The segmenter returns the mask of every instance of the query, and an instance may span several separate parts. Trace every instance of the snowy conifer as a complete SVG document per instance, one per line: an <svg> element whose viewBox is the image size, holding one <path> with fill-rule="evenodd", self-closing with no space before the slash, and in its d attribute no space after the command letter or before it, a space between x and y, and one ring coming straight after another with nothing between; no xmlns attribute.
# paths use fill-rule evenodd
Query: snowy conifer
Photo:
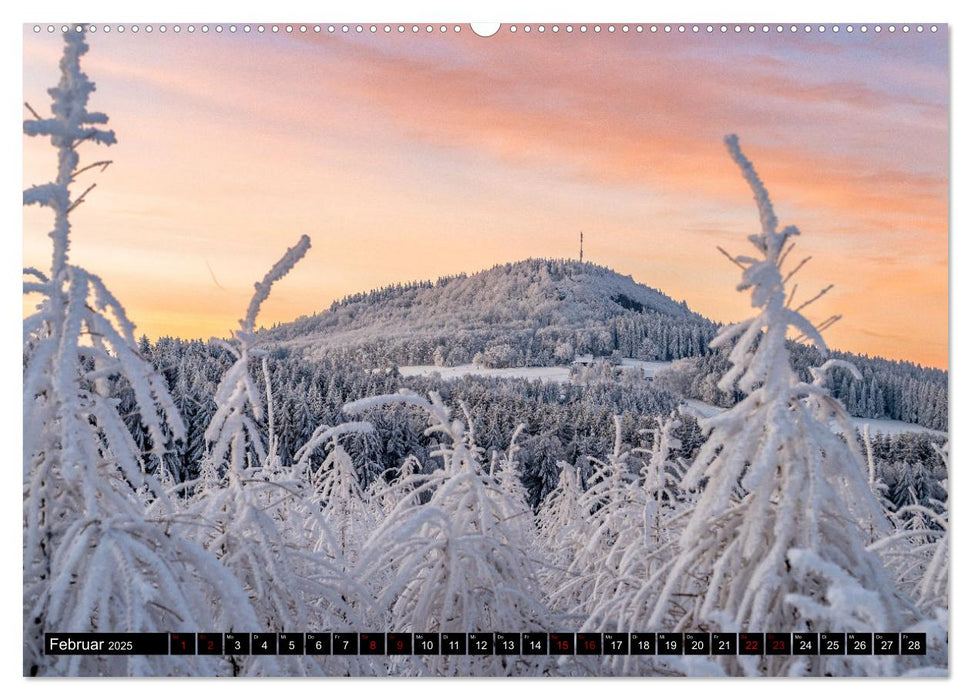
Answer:
<svg viewBox="0 0 971 700"><path fill-rule="evenodd" d="M781 230L764 186L734 137L724 139L729 151L755 195L762 231L748 237L756 254L731 258L743 271L739 291L749 291L756 316L723 329L712 343L715 348L734 341L729 369L718 384L723 392L736 387L746 395L735 407L702 422L711 433L684 478L685 489L705 485L680 541L680 553L662 578L659 599L649 622L651 627L676 630L794 630L901 629L914 611L895 591L879 560L865 549L863 525L883 528L882 511L868 488L862 459L853 441L844 441L829 425L834 420L847 436L853 433L844 409L821 385L801 382L792 369L785 339L791 327L826 352L820 332L800 312L809 302L792 308L785 284L802 263L786 274L781 271L798 230L792 225ZM726 660L730 671L756 674L809 673L894 673L894 659L765 657L761 660L739 656Z"/></svg>
<svg viewBox="0 0 971 700"><path fill-rule="evenodd" d="M69 263L70 215L91 188L75 198L71 191L76 177L89 168L79 168L78 146L85 142L114 144L114 133L98 127L108 121L104 114L87 111L87 101L95 86L80 69L80 58L88 49L81 26L66 32L60 84L51 90L53 118L24 121L25 134L49 137L57 150L58 172L54 182L26 189L23 203L47 206L54 212L53 252L50 272L28 269L24 292L42 297L35 313L24 320L24 672L32 675L52 673L76 675L216 672L218 661L187 662L156 657L43 656L43 631L122 632L195 631L201 625L245 626L255 620L242 589L212 557L190 542L174 537L162 521L174 513L164 486L172 481L165 468L166 435L180 437L185 433L163 380L140 356L132 325L123 307L96 275ZM111 387L127 386L154 456L155 475L147 470L145 457L127 428Z"/></svg>
<svg viewBox="0 0 971 700"><path fill-rule="evenodd" d="M645 585L671 556L674 534L670 519L674 509L675 497L690 503L686 496L676 493L674 478L681 473L680 465L675 463L671 453L680 446L672 432L681 424L674 415L659 420L650 448L636 448L635 452L646 454L639 478L631 481L612 496L612 503L601 518L611 520L614 533L604 547L598 572L598 585L590 592L589 615L583 630L632 631L648 629L647 615L657 591L656 587ZM638 664L613 664L627 671Z"/></svg>
<svg viewBox="0 0 971 700"><path fill-rule="evenodd" d="M548 614L541 600L533 563L515 528L505 518L514 506L504 504L505 493L496 479L482 472L481 453L463 421L455 419L436 393L429 401L403 389L400 394L361 400L345 406L346 413L353 414L384 404L402 402L423 408L429 416L429 432L445 439L433 456L440 457L443 465L430 474L414 475L416 495L422 496L422 503L401 501L367 541L359 569L361 581L376 581L381 589L376 593L381 608L386 611L384 623L390 631L452 631L541 630L549 628ZM416 673L447 675L503 675L517 673L517 665L501 657L448 656L414 659Z"/></svg>
<svg viewBox="0 0 971 700"><path fill-rule="evenodd" d="M339 437L346 434L372 431L373 427L369 423L344 424L335 428L321 426L312 438L295 455L296 468L310 484L313 502L320 505L324 522L328 527L327 537L335 547L334 551L328 551L323 539L318 539L319 543L315 549L332 555L345 566L350 567L356 563L362 546L375 525L374 511L367 503L350 456L340 444ZM312 464L311 456L321 444L327 444L328 454L321 464L315 468Z"/></svg>
<svg viewBox="0 0 971 700"><path fill-rule="evenodd" d="M898 511L900 528L870 546L871 550L879 553L896 576L898 585L910 594L922 612L933 618L940 609L945 616L948 607L949 527L947 479L941 484L945 495L944 501L930 497L927 504L913 503L904 506ZM934 448L946 467L949 461L948 447Z"/></svg>
<svg viewBox="0 0 971 700"><path fill-rule="evenodd" d="M188 530L231 571L245 588L255 608L260 628L271 631L303 630L318 626L334 627L358 615L348 600L351 590L339 550L331 544L319 550L321 534L330 532L318 508L311 502L310 490L299 471L283 470L272 453L268 454L262 436L263 400L248 370L251 358L264 356L255 333L255 320L274 283L286 275L310 247L309 237L303 236L295 247L290 248L255 287L255 293L235 335L235 345L226 345L236 360L221 381L215 396L217 409L205 434L209 447L202 481L188 512L192 517ZM245 673L279 674L283 660L246 659ZM306 664L297 670L308 672ZM303 527L292 527L298 521Z"/></svg>

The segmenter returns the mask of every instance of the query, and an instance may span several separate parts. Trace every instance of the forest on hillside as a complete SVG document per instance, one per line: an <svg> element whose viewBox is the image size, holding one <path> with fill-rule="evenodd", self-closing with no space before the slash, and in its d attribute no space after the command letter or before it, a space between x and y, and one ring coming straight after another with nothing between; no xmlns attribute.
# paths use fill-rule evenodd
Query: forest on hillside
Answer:
<svg viewBox="0 0 971 700"><path fill-rule="evenodd" d="M404 387L423 397L435 392L449 405L466 407L476 443L488 457L505 452L517 431L517 471L525 487L529 503L535 508L557 483L562 461L578 465L582 484L593 470L593 458L610 454L614 448L616 415L620 421L620 438L625 449L643 448L658 425L680 406L682 397L702 399L716 406L729 395L706 383L718 393L713 397L682 386L684 371L664 372L653 382L609 373L589 373L592 380L581 383L560 383L520 378L494 378L471 375L449 381L433 376L402 377L393 367L380 372L357 365L349 353L339 351L310 358L283 350L271 351L267 378L261 365L253 365L249 374L265 403L265 386L271 387L275 421L274 436L280 461L287 466L320 425L336 426L349 419L343 410L345 404L365 397L393 393ZM139 342L140 352L164 377L187 432L166 454L168 468L182 480L194 479L206 450L205 431L217 409L215 396L221 376L232 366L233 356L220 343L164 339L152 344L145 339ZM425 465L438 444L437 437L426 435L422 412L403 406L393 406L367 415L373 431L345 436L342 445L365 487L377 478L392 479L410 457ZM934 450L945 443L945 438L917 430L898 434L878 434L868 437L878 477L894 492L895 509L915 502L925 504L941 495L939 483L947 477ZM681 410L674 434L679 441L678 458L690 464L705 439L696 415ZM150 445L150 438L141 423L132 392L121 386L115 391L121 399L128 427L138 445ZM896 486L915 475L924 498L913 501L906 487ZM265 443L269 440L265 425L260 430ZM862 450L865 439L854 430Z"/></svg>
<svg viewBox="0 0 971 700"><path fill-rule="evenodd" d="M730 365L727 348L710 348L721 327L656 291L601 266L574 261L534 259L495 267L479 274L447 277L431 282L392 285L335 301L330 310L262 331L274 351L328 362L338 357L347 363L366 368L423 365L450 367L472 363L487 368L526 367L567 365L578 355L651 361L684 360L665 375L666 385L678 395L727 408L743 397L739 391L723 392L716 385ZM853 416L904 421L939 431L948 430L948 372L905 362L832 350L830 356L854 364L861 376L836 368L828 388ZM823 355L813 344L787 340L792 366L803 381L811 381L811 368L823 363Z"/></svg>

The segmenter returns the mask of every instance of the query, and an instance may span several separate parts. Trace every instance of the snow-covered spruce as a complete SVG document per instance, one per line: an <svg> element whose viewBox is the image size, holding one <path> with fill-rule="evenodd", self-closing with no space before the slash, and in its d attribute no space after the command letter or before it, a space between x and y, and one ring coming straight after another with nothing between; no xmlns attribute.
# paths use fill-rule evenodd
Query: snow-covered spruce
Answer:
<svg viewBox="0 0 971 700"><path fill-rule="evenodd" d="M390 403L403 402L423 409L429 417L428 431L443 438L439 449L432 455L442 459L442 466L429 474L407 476L419 501L401 500L364 546L357 578L372 583L384 620L380 620L389 631L454 631L543 630L551 627L548 613L542 601L535 568L521 536L519 518L508 518L522 506L511 498L498 479L483 472L480 451L465 423L455 418L436 394L427 400L405 390L399 394L366 399L347 405L344 410L352 415ZM518 675L538 673L548 662L544 659L444 655L440 657L410 657L401 659L395 666L396 673L428 675Z"/></svg>
<svg viewBox="0 0 971 700"><path fill-rule="evenodd" d="M671 557L678 531L678 520L693 501L693 492L681 491L676 487L685 468L671 456L680 445L672 433L681 425L676 414L658 419L658 428L652 431L650 447L632 449L633 455L640 457L642 465L637 478L627 482L622 489L615 489L599 520L611 523L615 534L606 541L600 572L611 583L591 594L590 613L583 629L631 631L647 629L647 614L657 593L656 587L645 587L644 582L650 580Z"/></svg>
<svg viewBox="0 0 971 700"><path fill-rule="evenodd" d="M308 476L306 461L301 460L289 468L284 467L275 453L271 404L264 410L263 399L249 371L252 358L266 359L255 332L256 318L274 283L284 277L311 247L309 237L302 236L255 286L254 294L232 344L225 344L236 360L225 374L215 396L217 409L206 431L208 449L193 495L189 500L179 527L213 554L234 575L249 596L260 630L272 631L362 628L363 595L347 572L343 549L334 537ZM234 661L234 672L249 675L320 675L326 673L366 673L374 668L370 660L342 659L326 668L316 656L297 657L247 657ZM273 397L266 362L262 364L268 401ZM265 415L269 420L269 444L263 443L262 422ZM311 454L322 436L316 436L302 453Z"/></svg>
<svg viewBox="0 0 971 700"><path fill-rule="evenodd" d="M930 498L928 505L915 503L901 507L894 516L899 529L870 545L870 550L879 552L889 568L895 572L898 582L913 598L921 610L929 617L946 616L949 605L948 586L949 542L949 520L947 480L943 480L944 499ZM947 445L936 450L946 469L949 463L949 451Z"/></svg>
<svg viewBox="0 0 971 700"><path fill-rule="evenodd" d="M643 510L635 504L638 490L635 481L637 473L630 463L631 455L622 443L620 417L614 416L615 435L613 452L607 460L592 459L594 469L587 482L587 488L578 496L579 521L570 527L578 527L584 536L568 566L569 573L565 575L551 572L550 583L559 582L549 590L553 609L575 617L579 621L589 618L592 607L605 598L610 599L616 594L618 557L627 542L621 545L622 533L635 533L633 539L643 538ZM602 622L592 627L603 629ZM608 624L606 630L616 631Z"/></svg>
<svg viewBox="0 0 971 700"><path fill-rule="evenodd" d="M87 101L95 86L80 69L80 57L88 50L83 31L66 31L60 84L51 90L53 118L25 120L25 134L50 137L59 157L56 181L24 191L24 203L48 206L54 213L51 271L25 270L24 294L41 296L36 312L24 320L23 453L24 501L24 674L117 675L218 672L219 660L190 661L157 657L44 656L43 631L138 632L199 629L201 623L241 628L255 621L245 595L232 577L210 555L154 522L160 514L171 515L175 509L164 488L172 481L164 466L167 436L180 437L184 431L163 379L140 357L125 310L96 275L69 263L70 212L83 201L84 194L74 198L71 188L80 172L78 148L82 142L114 144L114 133L95 126L108 122L104 114L87 111ZM136 445L119 410L119 391L132 392L132 404L149 439L150 454L146 455Z"/></svg>
<svg viewBox="0 0 971 700"><path fill-rule="evenodd" d="M711 433L684 478L683 486L690 489L707 482L680 538L680 550L673 564L655 583L662 588L649 623L651 628L679 630L901 630L917 618L915 607L897 592L878 558L866 550L864 530L885 528L883 514L867 483L865 467L854 441L845 441L829 426L833 420L852 436L846 411L821 385L825 364L813 385L799 381L791 367L785 338L792 327L825 352L825 344L818 330L800 312L812 299L792 309L785 284L802 262L786 275L781 271L799 230L791 226L780 230L768 193L734 136L725 139L729 151L755 195L762 231L748 237L756 254L731 258L743 271L739 291L750 291L755 317L721 330L712 345L735 343L730 354L731 367L718 384L724 392L736 387L746 395L736 406L702 423ZM726 657L726 670L734 674L892 674L900 671L895 657L769 657L761 658Z"/></svg>
<svg viewBox="0 0 971 700"><path fill-rule="evenodd" d="M647 619L658 589L643 585L671 559L679 517L693 494L678 492L676 480L684 470L671 455L680 445L672 432L681 425L676 415L658 418L658 429L651 431L650 447L627 449L621 441L621 421L615 416L615 447L608 461L594 460L595 468L585 491L573 488L573 469L565 464L560 487L550 495L537 519L545 540L554 539L553 553L540 574L553 608L565 625L587 631L640 631L648 628ZM633 657L604 657L594 673L649 674L658 671L652 659ZM560 549L573 554L569 557L555 556Z"/></svg>
<svg viewBox="0 0 971 700"><path fill-rule="evenodd" d="M289 248L284 255L268 272L262 281L255 284L256 290L250 303L245 318L240 320L240 328L234 334L236 343L225 345L237 360L223 378L215 395L217 410L210 422L205 435L208 446L202 486L226 473L231 478L245 469L263 465L267 458L266 448L256 422L263 419L263 400L250 374L250 358L262 358L265 352L258 347L255 334L255 322L262 302L266 300L273 284L288 273L310 248L310 239L304 234L293 248Z"/></svg>
<svg viewBox="0 0 971 700"><path fill-rule="evenodd" d="M334 428L321 426L311 440L296 454L296 469L311 487L311 500L321 508L323 521L328 529L319 534L314 549L331 555L345 567L351 568L357 563L362 545L384 514L365 496L350 456L338 440L343 435L374 430L369 422L343 424ZM317 448L326 445L328 455L318 466L314 466L311 458ZM317 531L311 522L306 528ZM378 479L375 484L383 483Z"/></svg>

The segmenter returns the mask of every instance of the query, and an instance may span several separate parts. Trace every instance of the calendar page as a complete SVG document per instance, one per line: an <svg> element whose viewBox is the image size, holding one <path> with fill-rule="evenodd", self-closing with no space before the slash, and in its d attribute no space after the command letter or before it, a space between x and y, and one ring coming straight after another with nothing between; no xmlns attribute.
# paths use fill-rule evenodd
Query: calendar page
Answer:
<svg viewBox="0 0 971 700"><path fill-rule="evenodd" d="M24 676L629 677L949 675L949 511L948 294L949 52L947 23L422 23L28 23L23 26L23 672Z"/></svg>

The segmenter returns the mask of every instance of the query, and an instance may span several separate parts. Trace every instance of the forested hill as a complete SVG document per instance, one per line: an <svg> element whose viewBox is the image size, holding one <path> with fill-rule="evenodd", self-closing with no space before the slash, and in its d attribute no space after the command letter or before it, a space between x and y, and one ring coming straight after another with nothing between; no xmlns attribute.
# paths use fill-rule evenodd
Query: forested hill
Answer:
<svg viewBox="0 0 971 700"><path fill-rule="evenodd" d="M658 291L599 265L562 260L531 259L497 266L476 274L441 278L437 281L400 284L349 296L333 304L329 310L263 331L283 355L294 351L310 360L338 357L363 369L408 365L458 366L473 362L484 367L567 366L580 354L666 361L691 357L668 371L665 386L678 395L725 407L733 405L741 395L721 393L715 385L730 366L725 351L712 352L708 346L719 326ZM948 430L947 373L907 363L837 352L835 356L853 363L863 376L859 381L841 369L831 374L830 389L855 417L890 418L944 431ZM825 361L819 352L810 346L790 342L793 367L804 381L812 381L810 370Z"/></svg>
<svg viewBox="0 0 971 700"><path fill-rule="evenodd" d="M565 260L532 259L497 266L479 273L441 278L437 281L400 284L350 296L333 304L329 310L267 330L270 339L297 346L359 348L362 362L408 364L431 363L455 365L471 361L479 353L486 363L499 366L559 364L573 359L575 353L608 354L616 349L627 356L649 359L670 359L701 354L713 335L715 325L659 291L599 265Z"/></svg>

